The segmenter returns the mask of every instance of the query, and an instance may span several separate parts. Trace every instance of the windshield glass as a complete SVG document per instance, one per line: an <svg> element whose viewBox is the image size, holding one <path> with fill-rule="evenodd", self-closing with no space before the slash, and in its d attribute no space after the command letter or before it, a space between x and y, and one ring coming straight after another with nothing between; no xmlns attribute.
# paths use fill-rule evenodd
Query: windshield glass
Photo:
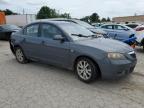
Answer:
<svg viewBox="0 0 144 108"><path fill-rule="evenodd" d="M1 27L4 29L20 29L18 26L14 25L5 25Z"/></svg>
<svg viewBox="0 0 144 108"><path fill-rule="evenodd" d="M94 28L94 27L87 23L83 21L77 20L75 20L75 22L84 27L89 28Z"/></svg>
<svg viewBox="0 0 144 108"><path fill-rule="evenodd" d="M69 36L71 36L72 39L75 40L87 39L88 37L94 35L93 33L84 27L77 24L71 23L65 23L63 24L59 24L60 28L62 28L62 30L64 30L67 34L68 32ZM84 35L82 36L76 36L79 35L80 34L80 35ZM73 34L77 34L77 35L73 35Z"/></svg>

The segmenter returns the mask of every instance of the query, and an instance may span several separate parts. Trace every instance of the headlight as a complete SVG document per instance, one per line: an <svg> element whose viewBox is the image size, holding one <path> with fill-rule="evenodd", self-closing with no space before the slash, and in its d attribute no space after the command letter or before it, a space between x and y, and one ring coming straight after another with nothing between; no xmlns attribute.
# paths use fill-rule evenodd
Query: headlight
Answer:
<svg viewBox="0 0 144 108"><path fill-rule="evenodd" d="M108 53L108 58L111 59L126 59L124 55L120 53Z"/></svg>

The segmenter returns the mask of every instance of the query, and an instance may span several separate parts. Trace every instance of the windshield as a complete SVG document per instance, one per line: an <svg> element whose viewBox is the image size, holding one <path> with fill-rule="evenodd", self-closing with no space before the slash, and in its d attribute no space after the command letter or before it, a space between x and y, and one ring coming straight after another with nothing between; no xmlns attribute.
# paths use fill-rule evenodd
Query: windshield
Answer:
<svg viewBox="0 0 144 108"><path fill-rule="evenodd" d="M1 27L4 29L20 29L18 26L14 25L5 25Z"/></svg>
<svg viewBox="0 0 144 108"><path fill-rule="evenodd" d="M94 28L94 27L87 23L83 21L78 20L74 20L75 22L84 27L89 28Z"/></svg>
<svg viewBox="0 0 144 108"><path fill-rule="evenodd" d="M77 24L71 23L65 23L63 24L59 24L60 28L63 28L61 29L65 31L65 32L69 34L69 37L70 35L72 39L75 40L87 39L88 37L94 35L93 33L84 27ZM82 36L79 36L80 35Z"/></svg>

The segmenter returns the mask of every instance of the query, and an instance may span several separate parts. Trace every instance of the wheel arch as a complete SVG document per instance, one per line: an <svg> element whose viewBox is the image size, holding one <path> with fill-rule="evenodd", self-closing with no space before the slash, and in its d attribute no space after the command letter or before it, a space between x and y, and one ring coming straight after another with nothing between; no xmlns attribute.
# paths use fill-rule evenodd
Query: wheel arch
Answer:
<svg viewBox="0 0 144 108"><path fill-rule="evenodd" d="M14 45L14 46L10 44L10 47L13 54L15 54L15 48L19 48L17 47L21 48L21 46L19 45Z"/></svg>
<svg viewBox="0 0 144 108"><path fill-rule="evenodd" d="M76 64L78 60L78 59L83 58L87 58L91 60L95 65L98 69L100 78L102 74L101 75L101 71L100 68L98 64L92 57L85 55L81 55L77 57L76 57L74 61L73 68L74 70L76 65Z"/></svg>

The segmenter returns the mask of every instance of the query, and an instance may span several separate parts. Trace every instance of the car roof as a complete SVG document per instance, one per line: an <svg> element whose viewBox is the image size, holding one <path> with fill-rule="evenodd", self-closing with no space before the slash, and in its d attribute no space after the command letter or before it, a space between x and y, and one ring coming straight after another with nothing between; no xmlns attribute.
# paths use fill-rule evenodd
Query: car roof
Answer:
<svg viewBox="0 0 144 108"><path fill-rule="evenodd" d="M34 22L32 23L39 23L40 22L47 23L60 24L68 24L72 22L60 21L55 21L47 19L40 19L42 20L37 20Z"/></svg>
<svg viewBox="0 0 144 108"><path fill-rule="evenodd" d="M101 26L110 25L119 25L124 26L124 24L114 24L110 23L112 24L104 24Z"/></svg>
<svg viewBox="0 0 144 108"><path fill-rule="evenodd" d="M130 23L128 24L125 25L139 25L141 24L133 23Z"/></svg>
<svg viewBox="0 0 144 108"><path fill-rule="evenodd" d="M74 19L62 18L52 18L48 19L41 19L36 21L64 21L67 22L65 21L70 22L77 23L81 21L78 19Z"/></svg>

